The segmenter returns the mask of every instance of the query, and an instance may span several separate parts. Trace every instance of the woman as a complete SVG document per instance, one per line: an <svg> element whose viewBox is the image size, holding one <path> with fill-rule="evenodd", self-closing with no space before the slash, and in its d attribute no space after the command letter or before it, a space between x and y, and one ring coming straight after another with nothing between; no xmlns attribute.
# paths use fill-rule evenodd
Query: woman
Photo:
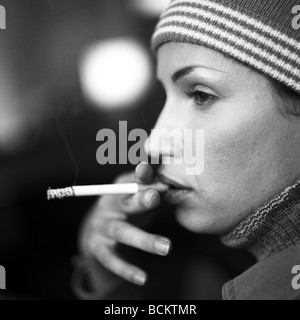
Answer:
<svg viewBox="0 0 300 320"><path fill-rule="evenodd" d="M300 126L300 120L297 116L300 106L300 32L292 28L292 8L298 4L296 0L253 1L247 0L196 0L190 1L174 0L161 18L153 37L152 43L158 59L157 75L167 94L166 102L157 122L155 129L203 129L205 134L204 161L204 172L200 175L186 175L186 165L161 165L158 172L160 180L171 187L166 199L177 205L176 216L179 223L193 232L216 234L221 235L223 243L232 247L249 250L258 260L257 264L235 279L223 285L223 299L295 299L300 297L300 292L293 286L294 266L300 263ZM160 196L156 190L150 190L130 197L102 197L84 225L81 241L83 252L88 256L92 256L110 271L135 284L142 285L146 282L147 276L144 271L126 262L115 254L115 244L122 243L154 254L168 255L172 241L163 237L146 233L126 222L128 216L154 208L159 204ZM122 177L118 182L136 180L144 184L151 183L154 174L150 165L143 163L137 167L135 174ZM176 157L177 151L166 143L161 147L152 143L146 145L147 153L160 159Z"/></svg>

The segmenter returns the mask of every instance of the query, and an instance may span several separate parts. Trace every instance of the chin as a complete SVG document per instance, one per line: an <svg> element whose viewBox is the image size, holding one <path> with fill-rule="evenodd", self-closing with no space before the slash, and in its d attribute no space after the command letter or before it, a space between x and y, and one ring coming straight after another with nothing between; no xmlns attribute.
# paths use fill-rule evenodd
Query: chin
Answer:
<svg viewBox="0 0 300 320"><path fill-rule="evenodd" d="M183 208L177 208L175 213L177 222L183 227L188 230L197 233L221 235L226 233L232 228L227 225L223 219L216 219L216 215L211 215L203 214L198 210L194 210Z"/></svg>

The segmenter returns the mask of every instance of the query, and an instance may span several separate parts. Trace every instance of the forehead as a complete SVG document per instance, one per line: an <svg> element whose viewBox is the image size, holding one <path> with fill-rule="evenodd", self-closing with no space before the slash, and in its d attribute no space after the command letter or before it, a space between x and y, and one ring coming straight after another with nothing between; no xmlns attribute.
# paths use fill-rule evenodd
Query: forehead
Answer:
<svg viewBox="0 0 300 320"><path fill-rule="evenodd" d="M203 66L205 68L218 71L228 76L230 75L237 76L246 76L255 73L251 69L239 63L232 58L227 57L221 53L207 47L185 43L179 43L171 42L165 44L159 48L157 56L158 60L157 71L158 78L162 79L171 75L175 71L184 68L188 66L197 65Z"/></svg>

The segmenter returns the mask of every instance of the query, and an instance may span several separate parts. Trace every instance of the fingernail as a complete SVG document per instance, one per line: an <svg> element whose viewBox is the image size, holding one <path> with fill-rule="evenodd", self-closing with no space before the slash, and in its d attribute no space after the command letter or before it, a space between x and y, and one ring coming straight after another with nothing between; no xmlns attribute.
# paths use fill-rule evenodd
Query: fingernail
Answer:
<svg viewBox="0 0 300 320"><path fill-rule="evenodd" d="M152 207L155 202L154 199L155 201L155 195L156 197L157 193L156 191L149 191L151 192L147 192L145 196L145 200L147 205L149 208Z"/></svg>
<svg viewBox="0 0 300 320"><path fill-rule="evenodd" d="M170 249L170 245L171 245L169 240L165 239L161 239L157 241L156 241L154 245L155 250L160 254L162 255L166 255L168 254Z"/></svg>
<svg viewBox="0 0 300 320"><path fill-rule="evenodd" d="M136 284L140 285L144 285L146 281L146 276L142 274L138 273L133 275L133 280Z"/></svg>
<svg viewBox="0 0 300 320"><path fill-rule="evenodd" d="M143 165L147 165L149 163L145 162L140 162L137 166L135 170L135 171L138 175L139 171Z"/></svg>
<svg viewBox="0 0 300 320"><path fill-rule="evenodd" d="M139 163L135 169L136 174L138 174L140 168L142 164L142 163L143 162Z"/></svg>

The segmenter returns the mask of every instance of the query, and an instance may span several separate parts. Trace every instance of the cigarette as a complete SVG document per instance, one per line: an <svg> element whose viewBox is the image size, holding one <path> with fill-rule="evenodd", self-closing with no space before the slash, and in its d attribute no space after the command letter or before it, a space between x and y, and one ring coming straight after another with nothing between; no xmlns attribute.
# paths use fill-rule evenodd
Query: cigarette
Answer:
<svg viewBox="0 0 300 320"><path fill-rule="evenodd" d="M170 188L166 185L158 182L157 183L146 185L141 185L137 183L108 184L98 185L94 185L74 186L58 189L53 189L49 188L47 194L48 200L57 199L62 199L72 197L98 196L103 195L110 195L135 194L144 191L148 189L154 189L160 192L165 192Z"/></svg>

